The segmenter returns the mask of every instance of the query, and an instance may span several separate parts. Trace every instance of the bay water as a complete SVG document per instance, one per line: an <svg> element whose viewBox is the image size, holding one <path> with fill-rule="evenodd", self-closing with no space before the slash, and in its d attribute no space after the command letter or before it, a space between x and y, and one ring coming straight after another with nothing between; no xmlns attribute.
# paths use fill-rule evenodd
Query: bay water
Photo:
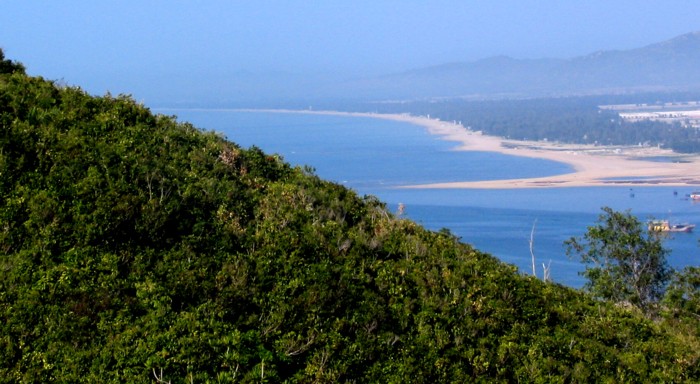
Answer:
<svg viewBox="0 0 700 384"><path fill-rule="evenodd" d="M532 254L536 261L536 275L541 278L546 267L552 281L579 288L586 281L578 274L584 267L580 262L566 255L564 241L573 236L582 236L590 225L594 225L604 205L620 211L628 210L644 222L652 218L700 224L700 204L695 204L686 196L694 190L690 187L595 187L486 190L482 189L404 189L399 186L440 182L488 180L546 176L571 172L569 165L547 160L518 157L489 152L455 151L457 144L429 134L426 128L408 123L365 117L291 113L252 112L206 109L194 110L178 109L157 109L153 112L177 116L179 121L187 121L204 130L219 132L230 140L244 147L256 146L268 153L276 153L292 164L312 166L320 177L345 185L363 195L375 195L395 211L402 203L407 217L432 230L447 228L463 241L506 262L517 266L523 273L532 274ZM696 232L674 234L666 239L664 245L671 250L668 260L675 269L697 264L700 259L700 244Z"/></svg>

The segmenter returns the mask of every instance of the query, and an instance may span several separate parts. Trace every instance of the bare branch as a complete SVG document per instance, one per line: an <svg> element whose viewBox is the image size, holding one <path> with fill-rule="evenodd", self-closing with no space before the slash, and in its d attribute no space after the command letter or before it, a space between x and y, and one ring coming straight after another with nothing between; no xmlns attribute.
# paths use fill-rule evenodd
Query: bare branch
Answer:
<svg viewBox="0 0 700 384"><path fill-rule="evenodd" d="M536 278L535 254L534 256L534 236L535 228L537 221L537 219L534 220L531 231L529 243L529 247L531 255L532 263L532 273Z"/></svg>
<svg viewBox="0 0 700 384"><path fill-rule="evenodd" d="M157 383L165 383L169 384L172 382L168 381L166 382L163 378L164 375L162 367L160 370L160 376L156 373L156 369L154 367L153 369L153 374L155 378Z"/></svg>

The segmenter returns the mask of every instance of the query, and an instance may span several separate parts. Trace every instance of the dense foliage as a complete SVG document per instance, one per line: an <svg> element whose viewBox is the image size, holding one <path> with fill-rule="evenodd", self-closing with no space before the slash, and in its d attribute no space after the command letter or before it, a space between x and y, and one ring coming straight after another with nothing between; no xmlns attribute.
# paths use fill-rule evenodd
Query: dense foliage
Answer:
<svg viewBox="0 0 700 384"><path fill-rule="evenodd" d="M684 128L678 124L650 121L629 122L621 119L615 111L598 109L600 105L630 103L648 103L653 104L661 98L671 101L695 100L700 96L696 94L679 94L667 95L653 94L649 95L566 97L554 98L491 100L478 101L457 99L392 103L361 104L348 107L363 111L369 110L387 113L409 113L417 115L427 115L446 121L457 121L474 130L497 136L518 140L546 140L567 143L574 143L612 145L647 145L660 146L684 153L700 153L700 130L695 128Z"/></svg>
<svg viewBox="0 0 700 384"><path fill-rule="evenodd" d="M700 315L700 267L686 267L681 271L672 275L671 280L666 292L665 299L667 301L666 306L676 311L682 311L686 313Z"/></svg>
<svg viewBox="0 0 700 384"><path fill-rule="evenodd" d="M8 74L16 72L24 73L24 66L20 63L7 59L5 57L4 51L0 48L0 74Z"/></svg>
<svg viewBox="0 0 700 384"><path fill-rule="evenodd" d="M571 289L520 276L514 268L471 248L446 232L429 232L414 223L391 215L382 203L320 179L256 148L244 149L216 135L152 112L127 97L92 97L78 88L64 87L14 70L0 76L0 382L145 382L159 380L177 382L582 382L699 381L700 375L696 333L679 334L628 309L592 299Z"/></svg>
<svg viewBox="0 0 700 384"><path fill-rule="evenodd" d="M586 268L583 274L588 280L585 288L595 296L621 303L627 303L637 306L646 311L652 311L651 306L659 302L663 295L668 281L671 277L671 269L666 260L667 251L662 244L662 237L666 234L648 228L629 212L617 212L608 207L604 207L597 224L589 227L587 232L582 237L573 237L564 243L568 246L567 253L580 257Z"/></svg>

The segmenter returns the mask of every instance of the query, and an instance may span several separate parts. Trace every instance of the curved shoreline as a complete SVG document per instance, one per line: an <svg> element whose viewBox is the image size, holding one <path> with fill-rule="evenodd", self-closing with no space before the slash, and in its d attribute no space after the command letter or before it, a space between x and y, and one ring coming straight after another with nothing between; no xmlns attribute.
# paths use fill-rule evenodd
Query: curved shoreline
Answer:
<svg viewBox="0 0 700 384"><path fill-rule="evenodd" d="M469 151L485 151L517 156L545 159L570 165L575 172L547 177L455 182L403 186L402 188L447 189L496 189L574 187L599 186L682 186L695 187L700 186L700 155L681 155L668 150L651 147L621 146L599 146L508 140L472 131L456 123L451 123L425 117L406 114L385 114L354 112L299 110L273 109L237 109L241 111L275 113L296 113L376 118L404 122L425 127L430 134L441 136L441 139L460 143L456 150ZM652 157L666 157L678 160L671 162L661 162L643 159Z"/></svg>

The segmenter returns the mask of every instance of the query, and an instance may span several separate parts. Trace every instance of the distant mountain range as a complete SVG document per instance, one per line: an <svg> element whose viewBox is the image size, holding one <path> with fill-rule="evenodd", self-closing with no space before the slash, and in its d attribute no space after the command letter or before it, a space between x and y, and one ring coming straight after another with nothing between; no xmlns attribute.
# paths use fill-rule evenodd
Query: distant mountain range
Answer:
<svg viewBox="0 0 700 384"><path fill-rule="evenodd" d="M693 90L700 89L700 32L693 32L662 42L631 50L600 51L588 55L566 59L519 59L503 56L493 57L471 62L447 64L417 69L401 73L343 83L341 90L357 97L374 98L492 97L500 96L522 96L632 92L638 91Z"/></svg>
<svg viewBox="0 0 700 384"><path fill-rule="evenodd" d="M181 96L180 104L265 106L286 105L301 106L320 105L328 101L408 100L463 97L479 99L504 97L513 98L668 91L700 91L700 31L682 35L666 41L635 49L602 51L567 59L546 58L542 59L518 59L505 56L497 56L471 62L450 63L381 76L339 79L335 74L265 73L239 72L223 74L213 85L208 74L187 84L177 84L171 81L161 81L174 87L167 94ZM166 104L174 105L171 100Z"/></svg>

